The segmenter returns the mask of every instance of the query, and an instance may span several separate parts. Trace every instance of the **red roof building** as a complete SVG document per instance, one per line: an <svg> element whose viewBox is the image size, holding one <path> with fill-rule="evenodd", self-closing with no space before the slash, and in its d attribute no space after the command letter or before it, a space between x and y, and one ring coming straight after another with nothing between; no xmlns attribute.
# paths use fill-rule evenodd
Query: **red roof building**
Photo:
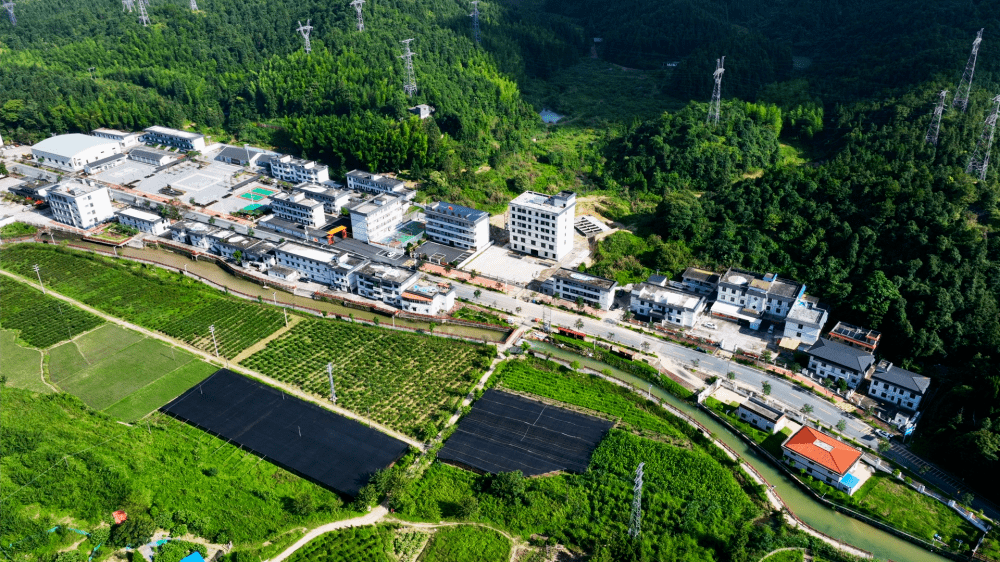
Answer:
<svg viewBox="0 0 1000 562"><path fill-rule="evenodd" d="M862 455L860 451L822 432L806 426L802 428L785 442L782 446L785 450L793 452L799 456L843 477Z"/></svg>

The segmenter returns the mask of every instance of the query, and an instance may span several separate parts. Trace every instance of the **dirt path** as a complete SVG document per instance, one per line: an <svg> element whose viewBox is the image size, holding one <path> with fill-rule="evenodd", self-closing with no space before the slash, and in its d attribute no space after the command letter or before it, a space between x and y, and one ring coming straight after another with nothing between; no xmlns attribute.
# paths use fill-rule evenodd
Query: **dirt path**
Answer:
<svg viewBox="0 0 1000 562"><path fill-rule="evenodd" d="M303 320L302 316L293 315L288 322L288 326L283 326L270 335L254 344L242 352L232 359L232 363L239 363L253 354L265 348L267 344L284 334Z"/></svg>
<svg viewBox="0 0 1000 562"><path fill-rule="evenodd" d="M49 288L45 288L48 295L78 307L107 321L186 350L207 362L245 375L326 409L365 424L424 451L425 445L406 435L345 409L329 403L329 401L310 395L298 388L249 369L221 360L210 353L194 347L189 344L166 335L117 318L57 292ZM37 283L5 270L0 270L1 274L41 290Z"/></svg>
<svg viewBox="0 0 1000 562"><path fill-rule="evenodd" d="M338 521L323 525L308 532L301 538L275 557L264 562L281 562L314 539L323 534L336 530L351 527L373 525L385 517L388 511L384 506L379 505L366 515L356 518Z"/></svg>

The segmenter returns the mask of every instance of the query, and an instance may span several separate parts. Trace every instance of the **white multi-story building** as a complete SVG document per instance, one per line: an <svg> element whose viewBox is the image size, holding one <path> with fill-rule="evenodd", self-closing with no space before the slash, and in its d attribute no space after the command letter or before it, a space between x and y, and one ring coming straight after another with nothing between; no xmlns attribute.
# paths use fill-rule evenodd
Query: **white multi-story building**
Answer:
<svg viewBox="0 0 1000 562"><path fill-rule="evenodd" d="M385 193L403 197L408 200L412 200L415 195L415 191L407 189L403 181L398 179L378 174L374 174L359 170L352 170L346 174L347 184L348 189L363 192L375 194L380 194Z"/></svg>
<svg viewBox="0 0 1000 562"><path fill-rule="evenodd" d="M783 337L798 340L802 343L810 345L816 343L828 318L828 311L823 307L819 305L818 299L804 295L797 300L785 318Z"/></svg>
<svg viewBox="0 0 1000 562"><path fill-rule="evenodd" d="M654 279L654 275L647 282L635 284L631 292L630 309L640 320L660 323L667 322L684 327L693 327L706 304L705 296L690 293L668 286L665 278ZM653 283L654 280L659 280L659 283Z"/></svg>
<svg viewBox="0 0 1000 562"><path fill-rule="evenodd" d="M738 418L760 429L772 434L780 432L783 428L787 426L789 421L782 410L772 407L756 397L751 397L742 403L737 409L736 414Z"/></svg>
<svg viewBox="0 0 1000 562"><path fill-rule="evenodd" d="M576 200L576 194L570 191L564 191L552 196L530 191L521 194L509 203L507 225L510 236L510 246L513 250L540 257L561 260L572 250Z"/></svg>
<svg viewBox="0 0 1000 562"><path fill-rule="evenodd" d="M206 250L210 250L212 245L223 229L194 221L178 221L169 227L171 239L177 242L190 245Z"/></svg>
<svg viewBox="0 0 1000 562"><path fill-rule="evenodd" d="M439 243L479 252L489 246L489 213L454 204L443 202L436 202L426 207L425 212L426 222L425 233L428 238Z"/></svg>
<svg viewBox="0 0 1000 562"><path fill-rule="evenodd" d="M716 294L718 285L720 278L719 274L703 269L693 267L689 267L682 273L682 282L687 291L705 296L709 298Z"/></svg>
<svg viewBox="0 0 1000 562"><path fill-rule="evenodd" d="M871 375L871 380L868 391L868 395L891 403L910 410L916 411L930 384L930 378L916 374L895 366L890 362L884 360L879 362Z"/></svg>
<svg viewBox="0 0 1000 562"><path fill-rule="evenodd" d="M315 162L293 157L289 155L272 156L269 160L271 175L276 179L296 184L305 182L322 183L329 180L329 172L327 166Z"/></svg>
<svg viewBox="0 0 1000 562"><path fill-rule="evenodd" d="M367 260L346 252L320 250L294 243L287 242L275 248L275 255L279 266L297 271L301 277L312 281L330 286L335 289L344 292L348 292L357 287L356 272L369 262Z"/></svg>
<svg viewBox="0 0 1000 562"><path fill-rule="evenodd" d="M594 308L609 310L618 286L616 281L591 275L568 269L559 268L543 281L540 288L542 293L576 303L579 299L585 304Z"/></svg>
<svg viewBox="0 0 1000 562"><path fill-rule="evenodd" d="M323 205L325 213L333 215L339 215L343 207L347 205L351 198L351 192L339 188L341 184L336 184L332 187L328 184L303 183L295 186L294 190L305 194L311 199L321 202Z"/></svg>
<svg viewBox="0 0 1000 562"><path fill-rule="evenodd" d="M418 280L401 293L400 306L404 311L435 316L452 309L455 304L456 290L452 284L434 282L422 276Z"/></svg>
<svg viewBox="0 0 1000 562"><path fill-rule="evenodd" d="M142 137L142 141L148 144L164 145L174 147L184 151L200 151L205 149L205 140L204 135L161 126L152 126L145 129Z"/></svg>
<svg viewBox="0 0 1000 562"><path fill-rule="evenodd" d="M862 456L861 451L810 427L804 426L787 440L782 446L784 462L794 468L804 469L810 476L850 495L854 493L871 474L858 463Z"/></svg>
<svg viewBox="0 0 1000 562"><path fill-rule="evenodd" d="M783 321L799 298L804 294L805 286L799 283L778 278L774 273L759 274L731 267L721 278L717 287L717 300L712 309L713 315L748 320L754 328L764 318L775 321Z"/></svg>
<svg viewBox="0 0 1000 562"><path fill-rule="evenodd" d="M114 210L111 205L110 195L107 188L103 186L90 185L71 180L63 183L48 191L48 200L53 217L57 221L82 229L89 229L114 217Z"/></svg>
<svg viewBox="0 0 1000 562"><path fill-rule="evenodd" d="M387 194L382 194L362 201L349 208L353 238L368 243L378 243L390 237L402 222L406 203L403 198Z"/></svg>
<svg viewBox="0 0 1000 562"><path fill-rule="evenodd" d="M158 236L168 231L170 226L169 220L154 213L133 208L126 208L116 212L117 219L119 223L136 229L142 232L146 232Z"/></svg>
<svg viewBox="0 0 1000 562"><path fill-rule="evenodd" d="M416 282L420 274L410 270L377 263L368 263L357 271L357 293L369 299L377 300L396 307L402 307L402 294Z"/></svg>
<svg viewBox="0 0 1000 562"><path fill-rule="evenodd" d="M136 146L140 143L141 133L120 131L118 130L103 128L99 128L91 131L91 135L97 137L118 142L119 146L122 151L129 148Z"/></svg>
<svg viewBox="0 0 1000 562"><path fill-rule="evenodd" d="M856 388L870 372L875 362L874 356L863 350L822 338L821 338L805 352L809 357L808 368L821 376L833 379L845 379L849 388Z"/></svg>
<svg viewBox="0 0 1000 562"><path fill-rule="evenodd" d="M86 165L122 152L117 141L81 134L66 134L49 137L32 146L31 151L33 157L43 159L42 164L74 172L83 170Z"/></svg>
<svg viewBox="0 0 1000 562"><path fill-rule="evenodd" d="M271 196L271 210L278 218L317 228L325 224L324 207L323 203L309 198L302 192L291 194L283 192Z"/></svg>

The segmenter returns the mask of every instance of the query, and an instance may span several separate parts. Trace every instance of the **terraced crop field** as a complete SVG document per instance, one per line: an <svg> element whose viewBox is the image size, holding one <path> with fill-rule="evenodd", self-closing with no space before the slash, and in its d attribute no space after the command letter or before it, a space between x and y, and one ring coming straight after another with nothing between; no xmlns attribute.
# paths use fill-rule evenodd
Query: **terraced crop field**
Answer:
<svg viewBox="0 0 1000 562"><path fill-rule="evenodd" d="M100 318L47 295L30 286L0 275L0 325L5 329L18 331L20 340L33 347L43 349L100 325L104 321Z"/></svg>

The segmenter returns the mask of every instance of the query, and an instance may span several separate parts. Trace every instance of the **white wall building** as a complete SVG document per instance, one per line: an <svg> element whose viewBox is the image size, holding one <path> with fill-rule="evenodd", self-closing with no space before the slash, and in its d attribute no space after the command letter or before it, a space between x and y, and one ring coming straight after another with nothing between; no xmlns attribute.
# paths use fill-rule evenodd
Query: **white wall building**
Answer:
<svg viewBox="0 0 1000 562"><path fill-rule="evenodd" d="M871 371L875 362L874 356L863 350L822 338L806 351L809 356L808 368L821 376L835 379L845 379L849 388L856 388Z"/></svg>
<svg viewBox="0 0 1000 562"><path fill-rule="evenodd" d="M797 282L781 279L772 273L760 274L731 267L721 278L718 283L716 304L712 308L713 315L749 321L754 329L764 318L782 322L791 310L794 303L804 294L805 286Z"/></svg>
<svg viewBox="0 0 1000 562"><path fill-rule="evenodd" d="M406 203L404 199L387 194L381 194L349 207L353 238L368 243L378 243L391 236L402 222Z"/></svg>
<svg viewBox="0 0 1000 562"><path fill-rule="evenodd" d="M871 375L871 381L867 394L875 398L880 399L910 410L917 410L930 384L930 378L916 374L895 366L890 362L884 360L879 362Z"/></svg>
<svg viewBox="0 0 1000 562"><path fill-rule="evenodd" d="M321 202L308 198L305 193L299 192L292 194L282 192L271 196L271 210L278 218L317 228L325 224L324 206Z"/></svg>
<svg viewBox="0 0 1000 562"><path fill-rule="evenodd" d="M489 213L454 204L443 202L436 202L426 207L425 212L426 221L425 234L432 241L478 252L489 246Z"/></svg>
<svg viewBox="0 0 1000 562"><path fill-rule="evenodd" d="M346 252L321 250L290 242L286 242L275 249L277 265L299 272L300 277L319 283L324 284L343 292L350 292L357 285L356 272L369 262L364 259Z"/></svg>
<svg viewBox="0 0 1000 562"><path fill-rule="evenodd" d="M271 175L276 179L296 184L305 182L322 183L329 180L329 174L328 167L315 162L297 158L287 155L272 156L269 160Z"/></svg>
<svg viewBox="0 0 1000 562"><path fill-rule="evenodd" d="M124 164L127 159L126 154L115 154L96 161L85 164L84 169L85 173L92 175L97 174Z"/></svg>
<svg viewBox="0 0 1000 562"><path fill-rule="evenodd" d="M858 464L862 456L861 451L810 427L804 426L782 445L784 462L795 468L804 469L807 474L835 488L851 495L860 487L870 474Z"/></svg>
<svg viewBox="0 0 1000 562"><path fill-rule="evenodd" d="M720 278L719 274L703 269L693 267L689 267L682 273L682 282L686 289L690 292L710 297L716 294L718 285Z"/></svg>
<svg viewBox="0 0 1000 562"><path fill-rule="evenodd" d="M120 131L115 129L99 128L91 131L91 135L99 138L116 141L122 151L140 144L141 133Z"/></svg>
<svg viewBox="0 0 1000 562"><path fill-rule="evenodd" d="M685 292L666 285L666 280L661 278L663 283L644 282L634 285L630 297L630 310L641 319L648 318L650 322L662 323L667 322L685 327L693 327L706 304L705 296Z"/></svg>
<svg viewBox="0 0 1000 562"><path fill-rule="evenodd" d="M142 163L158 167L163 166L176 161L181 158L175 153L152 148L141 147L130 150L128 154L129 159Z"/></svg>
<svg viewBox="0 0 1000 562"><path fill-rule="evenodd" d="M576 303L578 299L590 307L606 310L610 309L618 285L616 281L598 277L573 270L560 268L543 281L540 288L542 293Z"/></svg>
<svg viewBox="0 0 1000 562"><path fill-rule="evenodd" d="M340 215L342 208L348 204L351 198L351 192L336 187L332 187L328 184L303 183L295 186L294 190L297 192L305 193L307 197L322 203L324 208L325 213L333 215ZM335 186L342 187L338 184L334 184Z"/></svg>
<svg viewBox="0 0 1000 562"><path fill-rule="evenodd" d="M416 192L405 188L405 182L394 178L378 174L374 174L359 170L352 170L346 174L347 184L348 189L363 192L375 194L380 194L384 193L402 196L408 200L412 200Z"/></svg>
<svg viewBox="0 0 1000 562"><path fill-rule="evenodd" d="M369 263L357 271L357 293L369 299L377 300L396 307L402 307L402 294L410 288L419 278L421 274L409 270L383 264Z"/></svg>
<svg viewBox="0 0 1000 562"><path fill-rule="evenodd" d="M554 196L528 191L521 194L508 204L508 227L511 249L536 256L558 260L562 260L573 248L573 233L575 216L576 194L569 191L562 191Z"/></svg>
<svg viewBox="0 0 1000 562"><path fill-rule="evenodd" d="M145 129L142 139L147 144L165 145L177 148L183 151L202 151L206 147L204 135L161 126L153 126Z"/></svg>
<svg viewBox="0 0 1000 562"><path fill-rule="evenodd" d="M95 162L121 152L118 142L112 140L81 134L66 134L50 137L40 142L31 147L32 156L36 158L44 158L43 164L70 171L81 171L89 163Z"/></svg>
<svg viewBox="0 0 1000 562"><path fill-rule="evenodd" d="M788 313L785 320L783 337L798 340L802 343L813 345L820 337L823 328L828 318L828 311L819 305L818 299L804 295L796 301L792 308Z"/></svg>
<svg viewBox="0 0 1000 562"><path fill-rule="evenodd" d="M737 409L736 414L738 418L760 429L772 434L780 432L783 428L787 426L789 421L782 410L773 407L755 397L751 397L740 405Z"/></svg>
<svg viewBox="0 0 1000 562"><path fill-rule="evenodd" d="M89 229L114 217L114 210L111 205L110 195L106 187L86 184L76 181L67 181L50 190L48 194L48 200L54 220L82 229Z"/></svg>
<svg viewBox="0 0 1000 562"><path fill-rule="evenodd" d="M170 224L169 220L156 214L134 208L126 208L116 212L117 219L120 224L134 228L142 232L146 232L158 236L163 234L169 230Z"/></svg>
<svg viewBox="0 0 1000 562"><path fill-rule="evenodd" d="M404 311L435 316L452 309L455 304L456 291L453 285L435 282L422 277L401 293L400 300L400 306Z"/></svg>

